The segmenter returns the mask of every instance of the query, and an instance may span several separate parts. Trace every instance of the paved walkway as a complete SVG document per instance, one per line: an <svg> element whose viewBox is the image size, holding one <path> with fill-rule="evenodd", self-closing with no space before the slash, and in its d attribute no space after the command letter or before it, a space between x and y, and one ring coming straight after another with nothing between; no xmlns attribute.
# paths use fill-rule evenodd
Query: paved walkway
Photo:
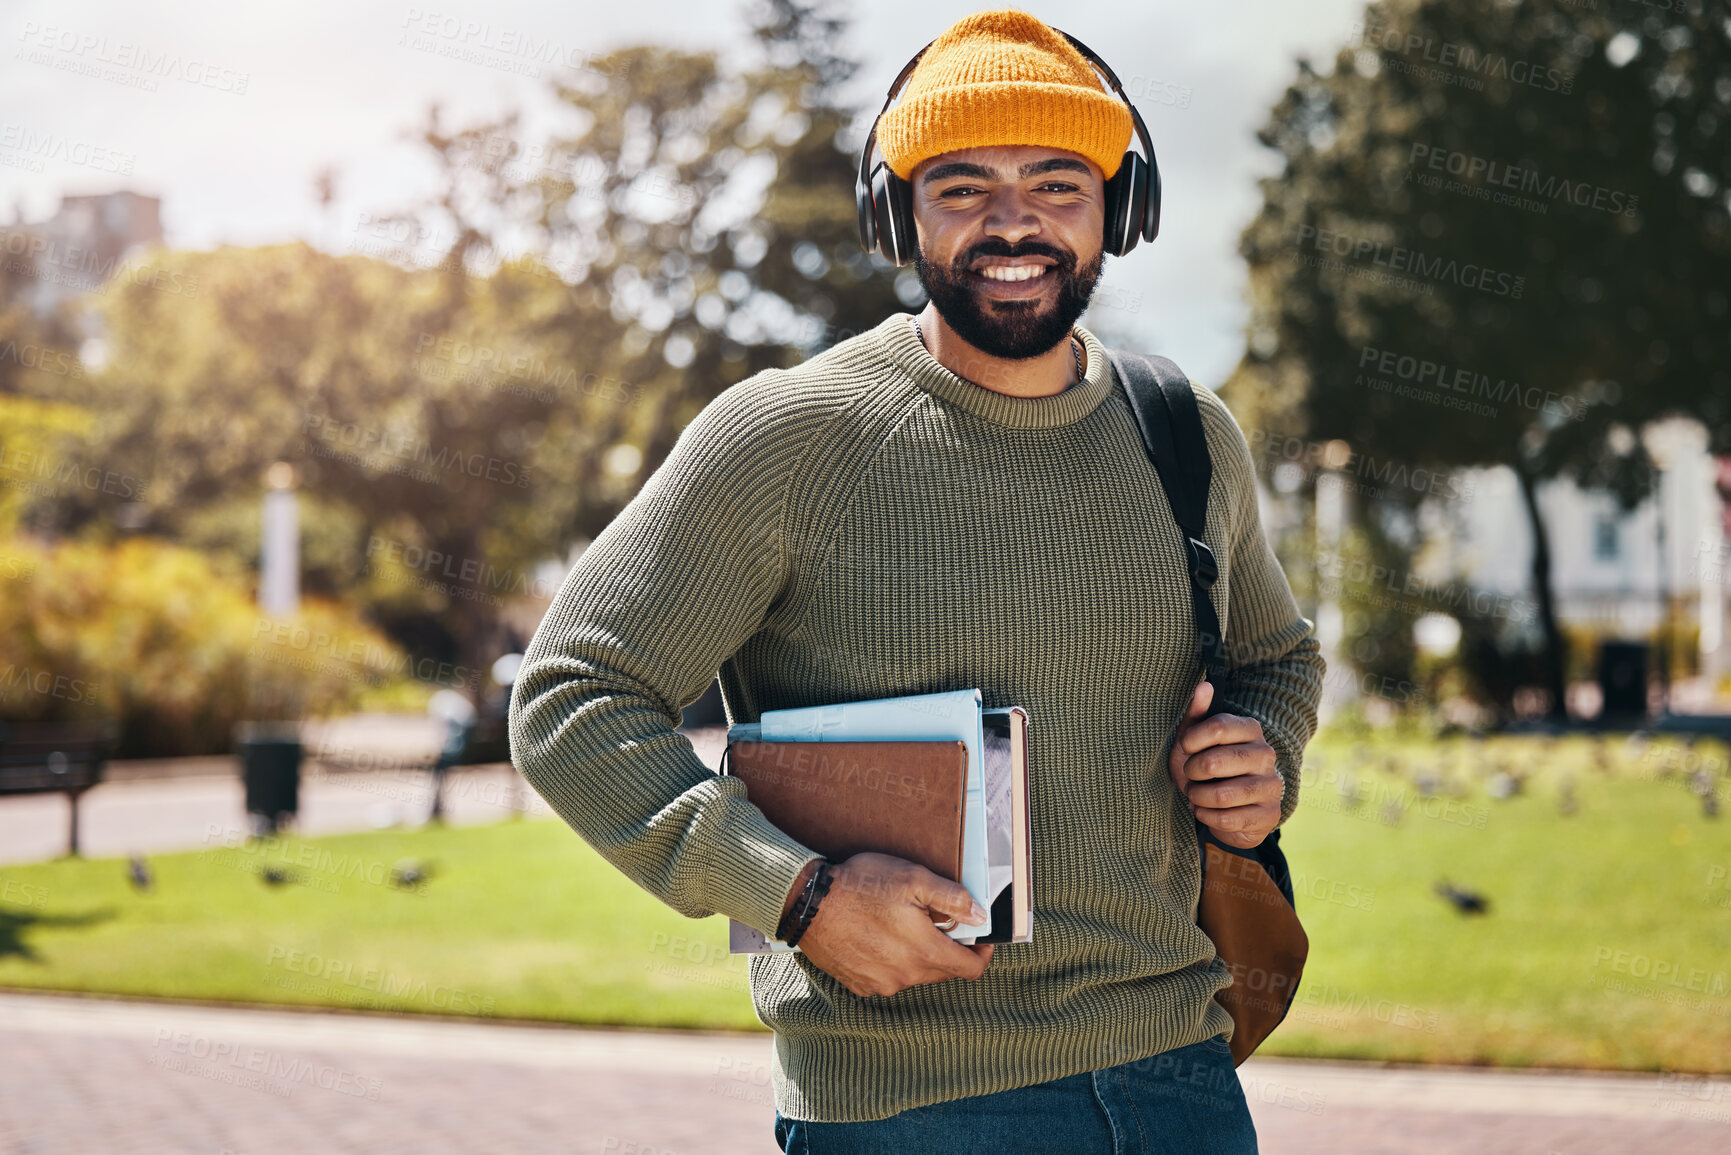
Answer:
<svg viewBox="0 0 1731 1155"><path fill-rule="evenodd" d="M332 834L423 823L431 810L431 776L427 770L443 741L442 723L418 716L360 715L308 728L296 834ZM87 858L103 858L204 848L214 831L247 830L243 790L234 756L111 762L104 781L84 795L79 804L81 853ZM500 821L518 812L551 817L552 811L507 763L453 769L444 790L445 818L452 826ZM0 797L0 864L38 862L62 855L66 850L68 802L61 794ZM717 766L725 738L724 726L682 730L708 765Z"/></svg>
<svg viewBox="0 0 1731 1155"><path fill-rule="evenodd" d="M0 993L0 1152L15 1155L266 1155L587 1153L629 1155L774 1155L768 1036L564 1029L335 1014L235 1009ZM1622 1155L1660 1150L1672 1155L1722 1155L1731 1149L1731 1080L1387 1068L1369 1065L1254 1059L1240 1071L1267 1155Z"/></svg>

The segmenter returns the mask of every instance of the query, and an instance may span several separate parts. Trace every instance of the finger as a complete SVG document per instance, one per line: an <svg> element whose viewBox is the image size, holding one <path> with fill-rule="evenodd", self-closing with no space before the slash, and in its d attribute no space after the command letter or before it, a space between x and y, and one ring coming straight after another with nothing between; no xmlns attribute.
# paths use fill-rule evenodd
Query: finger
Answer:
<svg viewBox="0 0 1731 1155"><path fill-rule="evenodd" d="M1169 757L1168 768L1175 782L1182 789L1184 785L1182 767L1184 757L1194 750L1186 748L1185 737L1191 727L1206 716L1213 700L1213 685L1205 679L1195 689L1178 724Z"/></svg>
<svg viewBox="0 0 1731 1155"><path fill-rule="evenodd" d="M1208 747L1187 757L1183 763L1184 776L1191 782L1242 776L1251 776L1275 778L1276 757L1272 747L1260 742L1245 742Z"/></svg>
<svg viewBox="0 0 1731 1155"><path fill-rule="evenodd" d="M937 948L937 957L930 959L930 965L940 973L934 981L940 981L944 978L953 977L976 979L983 974L989 961L993 944L962 944L946 938Z"/></svg>
<svg viewBox="0 0 1731 1155"><path fill-rule="evenodd" d="M1191 724L1181 733L1180 742L1187 753L1194 753L1211 746L1264 741L1265 737L1260 722L1253 718L1225 713L1220 713Z"/></svg>
<svg viewBox="0 0 1731 1155"><path fill-rule="evenodd" d="M1260 805L1223 808L1195 807L1196 819L1224 840L1227 834L1256 835L1252 846L1274 828L1278 820L1278 806Z"/></svg>
<svg viewBox="0 0 1731 1155"><path fill-rule="evenodd" d="M1216 831L1215 836L1220 842L1238 849L1252 849L1260 845L1267 837L1269 832L1222 832Z"/></svg>
<svg viewBox="0 0 1731 1155"><path fill-rule="evenodd" d="M986 922L989 916L987 911L975 900L967 889L927 870L925 876L913 886L913 897L933 913L933 923L943 922L952 916L961 924L977 925Z"/></svg>
<svg viewBox="0 0 1731 1155"><path fill-rule="evenodd" d="M1278 805L1281 795L1278 781L1258 776L1244 775L1235 777L1192 783L1186 793L1194 806L1213 810L1230 809L1246 806Z"/></svg>

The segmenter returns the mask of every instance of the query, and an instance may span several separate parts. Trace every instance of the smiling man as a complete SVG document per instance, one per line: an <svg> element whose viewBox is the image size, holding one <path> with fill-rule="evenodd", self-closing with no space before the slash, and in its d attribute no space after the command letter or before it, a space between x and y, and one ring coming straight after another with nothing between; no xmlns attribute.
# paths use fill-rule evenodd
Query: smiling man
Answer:
<svg viewBox="0 0 1731 1155"><path fill-rule="evenodd" d="M1104 189L1130 145L1131 113L1066 38L1025 12L997 10L963 18L930 44L877 129L886 166L910 184L918 273L931 301L918 317L900 313L792 369L766 371L722 391L683 431L667 459L572 568L534 638L512 692L511 743L517 768L580 835L649 893L693 919L723 913L781 939L808 882L822 895L795 952L751 958L753 1007L774 1030L775 1138L786 1152L1254 1152L1256 1138L1227 1046L1232 1021L1213 996L1231 980L1195 919L1201 878L1195 819L1238 846L1255 846L1294 810L1301 753L1315 727L1322 668L1318 646L1261 531L1249 448L1228 411L1207 389L1196 392L1215 475L1204 536L1221 569L1212 593L1232 660L1229 678L1200 686L1184 541L1102 344L1077 323L1103 266ZM737 779L710 772L675 726L718 671L730 720L756 721L764 710L978 687L985 705L1029 709L1034 925L1032 942L962 946L937 927L985 918L962 887L906 860L868 852L831 864L768 822Z"/></svg>

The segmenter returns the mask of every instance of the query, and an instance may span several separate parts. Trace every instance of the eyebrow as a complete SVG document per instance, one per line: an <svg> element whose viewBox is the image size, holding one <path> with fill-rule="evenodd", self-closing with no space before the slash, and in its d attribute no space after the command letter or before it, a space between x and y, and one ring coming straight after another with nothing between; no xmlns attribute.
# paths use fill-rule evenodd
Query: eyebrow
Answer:
<svg viewBox="0 0 1731 1155"><path fill-rule="evenodd" d="M926 173L920 182L924 184L956 177L965 177L984 180L1002 180L997 170L976 163L956 161L940 164ZM1090 171L1082 161L1073 158L1055 157L1023 164L1017 174L1018 180L1049 172L1074 170L1089 176Z"/></svg>

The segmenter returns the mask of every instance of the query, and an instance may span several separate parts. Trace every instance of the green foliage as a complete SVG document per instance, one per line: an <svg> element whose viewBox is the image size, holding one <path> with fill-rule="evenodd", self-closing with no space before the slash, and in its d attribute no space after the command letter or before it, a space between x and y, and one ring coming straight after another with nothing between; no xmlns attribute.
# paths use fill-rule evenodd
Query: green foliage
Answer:
<svg viewBox="0 0 1731 1155"><path fill-rule="evenodd" d="M1545 646L1542 673L1554 711L1561 712L1565 645L1553 605L1548 545L1533 490L1542 479L1566 475L1632 503L1645 495L1653 471L1641 443L1630 431L1677 413L1702 420L1718 453L1731 447L1731 108L1731 38L1721 5L1586 6L1558 0L1385 0L1367 5L1358 38L1340 50L1327 76L1305 60L1258 139L1281 156L1282 172L1262 181L1263 206L1240 243L1251 272L1249 351L1224 391L1251 424L1291 437L1346 440L1356 454L1428 469L1503 463L1517 472L1537 545L1533 581ZM1417 494L1392 492L1378 500L1412 505Z"/></svg>
<svg viewBox="0 0 1731 1155"><path fill-rule="evenodd" d="M1681 411L1702 418L1722 449L1731 445L1731 227L1722 191L1731 181L1731 39L1711 11L1589 9L1548 0L1512 5L1483 0L1389 0L1367 6L1362 40L1341 50L1326 77L1305 62L1259 138L1284 159L1284 172L1262 182L1265 205L1242 239L1253 282L1252 344L1234 387L1265 396L1294 381L1295 434L1345 438L1356 449L1439 465L1528 462L1541 475L1591 472L1606 465L1608 431ZM1539 405L1502 396L1495 418L1444 404L1451 392L1432 379L1409 398L1367 387L1366 346L1539 389ZM1497 202L1488 178L1494 160L1498 177L1524 190L1529 207ZM1448 261L1496 273L1483 289L1444 274ZM1484 66L1438 66L1444 44L1469 49ZM1640 46L1626 62L1622 46Z"/></svg>
<svg viewBox="0 0 1731 1155"><path fill-rule="evenodd" d="M68 484L75 489L82 487L86 467L81 451L94 424L89 414L75 405L25 396L0 394L0 536L15 532L46 494L57 493Z"/></svg>
<svg viewBox="0 0 1731 1155"><path fill-rule="evenodd" d="M851 116L832 99L851 67L836 50L843 25L813 5L774 0L759 11L763 66L740 75L721 69L714 54L641 47L620 50L556 91L570 124L551 140L530 142L514 117L449 131L434 106L421 137L441 175L431 203L360 227L356 255L332 256L302 244L153 254L157 279L114 278L92 303L104 344L103 370L65 390L93 416L83 455L106 470L145 481L144 509L123 526L114 497L75 486L32 500L31 523L48 532L105 538L139 527L247 565L256 557L261 473L278 460L296 466L302 500L303 588L318 595L357 601L420 655L480 669L502 652L501 591L522 592L539 562L599 533L624 506L697 410L734 381L803 353L817 337L876 323L896 299L890 283L853 241L851 158L834 143ZM405 551L441 565L392 568ZM812 244L827 252L820 269L799 246Z"/></svg>
<svg viewBox="0 0 1731 1155"><path fill-rule="evenodd" d="M132 538L112 545L80 540L49 547L17 537L0 544L0 713L16 721L44 721L103 716L121 719L123 756L212 753L230 750L234 724L245 719L290 719L356 708L380 691L404 701L404 655L381 634L335 603L308 600L294 619L277 622L258 612L244 567L152 539Z"/></svg>

